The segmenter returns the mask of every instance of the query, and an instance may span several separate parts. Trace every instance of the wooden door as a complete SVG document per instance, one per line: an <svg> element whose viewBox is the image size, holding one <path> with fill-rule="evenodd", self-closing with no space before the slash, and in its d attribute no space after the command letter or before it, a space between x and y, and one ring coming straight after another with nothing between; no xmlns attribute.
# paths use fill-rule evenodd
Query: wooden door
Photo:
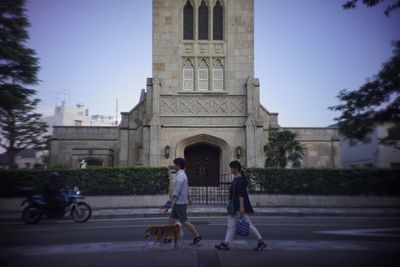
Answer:
<svg viewBox="0 0 400 267"><path fill-rule="evenodd" d="M214 147L203 144L198 144L187 147L184 152L186 164L185 171L188 177L189 185L192 186L219 186L219 169L220 163L219 159L220 153L218 149Z"/></svg>

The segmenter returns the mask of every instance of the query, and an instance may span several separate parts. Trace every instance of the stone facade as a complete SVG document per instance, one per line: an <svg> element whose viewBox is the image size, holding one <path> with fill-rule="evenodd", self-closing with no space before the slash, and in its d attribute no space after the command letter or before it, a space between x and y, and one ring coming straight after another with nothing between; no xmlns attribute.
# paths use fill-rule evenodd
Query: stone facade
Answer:
<svg viewBox="0 0 400 267"><path fill-rule="evenodd" d="M95 151L109 151L109 155L102 158L104 166L133 166L138 165L169 166L175 157L184 157L193 148L218 153L215 169L220 174L229 172L228 162L237 158L246 166L264 167L265 158L263 148L268 141L268 129L280 127L278 123L278 114L267 111L260 103L260 80L254 77L254 4L252 0L153 0L153 35L152 78L147 79L146 90L142 92L139 103L130 111L121 113L121 124L117 127L80 127L57 127L52 142L52 152L54 162L77 166L79 158L86 158L84 153L92 151L91 157L95 155ZM315 128L288 128L299 133L300 140L309 148L305 164L309 167L337 167L339 161L337 151L337 129ZM199 175L207 175L208 158L193 159ZM201 24L208 25L208 36L200 38ZM214 26L222 28L222 38L214 38ZM188 29L192 31L192 38L184 37Z"/></svg>

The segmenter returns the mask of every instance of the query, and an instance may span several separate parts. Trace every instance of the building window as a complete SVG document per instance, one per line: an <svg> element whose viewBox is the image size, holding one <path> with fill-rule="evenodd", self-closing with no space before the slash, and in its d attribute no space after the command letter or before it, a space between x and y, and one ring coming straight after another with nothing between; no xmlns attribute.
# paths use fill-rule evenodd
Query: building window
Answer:
<svg viewBox="0 0 400 267"><path fill-rule="evenodd" d="M184 30L184 34L183 39L188 40L193 40L193 8L189 0L187 0L187 1L184 7L184 14L183 18Z"/></svg>
<svg viewBox="0 0 400 267"><path fill-rule="evenodd" d="M387 131L388 139L391 140L400 140L400 132L399 127L394 126L387 129Z"/></svg>
<svg viewBox="0 0 400 267"><path fill-rule="evenodd" d="M198 11L198 39L201 40L208 40L208 8L204 0L203 0L200 5Z"/></svg>
<svg viewBox="0 0 400 267"><path fill-rule="evenodd" d="M80 120L75 120L75 126L82 126L82 121Z"/></svg>
<svg viewBox="0 0 400 267"><path fill-rule="evenodd" d="M349 146L353 147L357 145L357 141L356 140L351 138L350 140L349 138Z"/></svg>
<svg viewBox="0 0 400 267"><path fill-rule="evenodd" d="M400 169L400 162L391 162L390 164L390 168L395 169Z"/></svg>
<svg viewBox="0 0 400 267"><path fill-rule="evenodd" d="M218 0L215 5L213 9L213 40L223 40L223 9L221 5L219 0Z"/></svg>
<svg viewBox="0 0 400 267"><path fill-rule="evenodd" d="M209 69L207 63L206 64L205 60L201 60L201 62L198 69L198 90L201 91L206 91L208 90L209 76Z"/></svg>
<svg viewBox="0 0 400 267"><path fill-rule="evenodd" d="M368 144L372 142L370 141L372 141L370 136L368 136L370 135L366 136L362 139L362 143L364 144Z"/></svg>
<svg viewBox="0 0 400 267"><path fill-rule="evenodd" d="M186 61L183 68L183 90L188 90L193 91L193 87L194 81L193 83L194 75L194 69L192 64L190 60L186 60Z"/></svg>
<svg viewBox="0 0 400 267"><path fill-rule="evenodd" d="M224 74L223 67L220 61L218 59L213 70L213 90L217 91L221 91L223 90L224 78Z"/></svg>

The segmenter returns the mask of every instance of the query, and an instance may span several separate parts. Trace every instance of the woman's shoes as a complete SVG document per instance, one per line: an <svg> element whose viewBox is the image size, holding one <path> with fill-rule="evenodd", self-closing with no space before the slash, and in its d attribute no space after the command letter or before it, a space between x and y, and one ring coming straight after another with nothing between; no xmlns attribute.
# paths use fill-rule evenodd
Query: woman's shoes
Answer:
<svg viewBox="0 0 400 267"><path fill-rule="evenodd" d="M267 247L268 246L266 242L262 241L258 242L256 247L252 250L256 251L260 251ZM219 245L215 245L215 248L218 250L229 250L229 246L223 242L222 241Z"/></svg>
<svg viewBox="0 0 400 267"><path fill-rule="evenodd" d="M267 243L263 242L265 241L260 241L257 243L257 247L252 250L256 251L260 251L267 247Z"/></svg>
<svg viewBox="0 0 400 267"><path fill-rule="evenodd" d="M219 250L229 250L229 246L222 242L218 245L215 245L215 248Z"/></svg>

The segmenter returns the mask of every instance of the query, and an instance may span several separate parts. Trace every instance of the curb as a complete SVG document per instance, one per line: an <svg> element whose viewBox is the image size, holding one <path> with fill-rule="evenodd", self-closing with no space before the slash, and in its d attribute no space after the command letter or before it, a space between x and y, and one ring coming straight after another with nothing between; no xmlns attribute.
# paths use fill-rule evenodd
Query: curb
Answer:
<svg viewBox="0 0 400 267"><path fill-rule="evenodd" d="M316 212L312 213L302 212L295 213L281 212L258 212L252 215L252 217L270 216L273 217L277 216L290 217L400 217L400 211L397 212L367 213L348 212L350 213L330 213ZM170 214L166 213L160 213L156 214L114 214L104 215L106 214L93 215L92 218L97 219L106 219L129 218L145 218L164 217L168 218ZM203 217L210 217L214 216L223 217L229 216L225 213L215 213L217 212L208 213L204 213L198 213L192 214L188 213L188 218Z"/></svg>
<svg viewBox="0 0 400 267"><path fill-rule="evenodd" d="M260 216L265 216L304 217L308 216L311 217L317 216L324 217L400 217L400 208L374 208L370 209L366 208L352 209L332 209L332 210L320 208L316 209L301 210L303 209L283 210L255 211L257 212L251 215L255 217ZM161 209L160 212L154 211L146 213L143 209L139 210L131 209L94 209L92 212L92 219L97 219L140 218L169 217L169 213L164 213ZM213 216L224 217L228 216L226 212L222 209L220 210L208 211L188 211L188 217L209 217ZM16 212L0 212L0 222L17 222L21 221L21 211ZM69 220L68 216L64 219Z"/></svg>

